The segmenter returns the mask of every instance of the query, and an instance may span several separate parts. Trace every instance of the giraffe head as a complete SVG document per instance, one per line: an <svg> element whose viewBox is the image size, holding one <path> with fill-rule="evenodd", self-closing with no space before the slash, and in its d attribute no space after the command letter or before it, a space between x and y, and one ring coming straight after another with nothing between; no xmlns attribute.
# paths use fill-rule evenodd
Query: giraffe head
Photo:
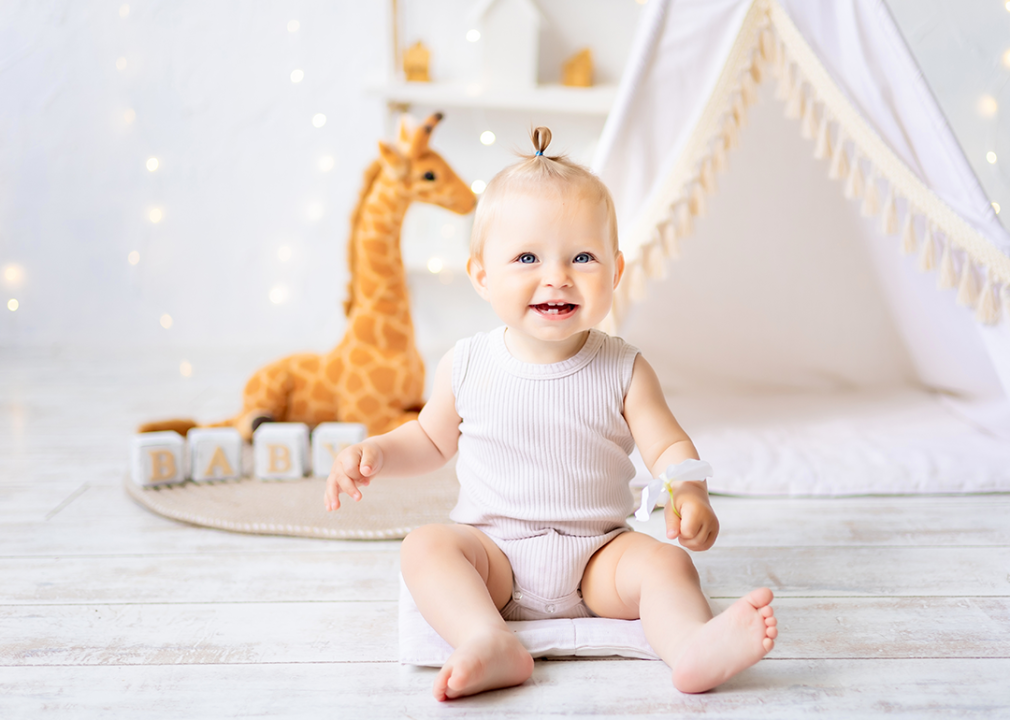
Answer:
<svg viewBox="0 0 1010 720"><path fill-rule="evenodd" d="M399 181L410 200L434 204L460 214L465 214L473 210L476 200L474 193L456 174L442 157L429 148L431 132L444 115L435 112L419 126L415 128L406 116L401 119L398 141L394 144L379 141L380 159L385 173Z"/></svg>

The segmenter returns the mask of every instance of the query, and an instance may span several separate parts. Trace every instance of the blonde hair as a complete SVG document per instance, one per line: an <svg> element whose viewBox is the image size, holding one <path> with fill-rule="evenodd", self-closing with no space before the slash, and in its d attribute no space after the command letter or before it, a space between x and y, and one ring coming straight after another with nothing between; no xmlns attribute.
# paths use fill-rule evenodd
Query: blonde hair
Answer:
<svg viewBox="0 0 1010 720"><path fill-rule="evenodd" d="M470 239L470 257L480 260L489 230L512 194L535 191L539 195L545 194L559 196L574 191L593 202L603 202L607 212L610 235L615 255L618 251L618 234L615 207L609 191L603 182L587 168L570 160L565 155L547 156L545 152L552 136L550 129L541 126L531 130L531 139L536 152L530 155L519 154L522 160L501 170L488 184L477 206Z"/></svg>

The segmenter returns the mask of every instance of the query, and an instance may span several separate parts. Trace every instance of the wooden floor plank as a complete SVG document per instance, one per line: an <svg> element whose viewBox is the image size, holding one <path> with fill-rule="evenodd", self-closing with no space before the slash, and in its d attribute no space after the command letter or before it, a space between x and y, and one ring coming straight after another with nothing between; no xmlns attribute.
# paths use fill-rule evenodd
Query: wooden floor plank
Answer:
<svg viewBox="0 0 1010 720"><path fill-rule="evenodd" d="M99 605L0 606L0 666L12 665L287 663L393 661L398 657L397 602L328 602ZM781 634L770 657L778 659L1010 658L1010 598L860 598L824 599L782 598L774 604ZM717 610L729 602L715 600Z"/></svg>
<svg viewBox="0 0 1010 720"><path fill-rule="evenodd" d="M152 556L124 553L120 555L0 558L0 604L32 605L82 603L235 602L251 598L264 602L376 600L393 601L398 598L399 542L350 544L350 551L327 550L325 544L298 544L301 549L278 552L221 551L213 553L194 551ZM980 554L976 548L717 548L693 555L706 593L717 598L737 598L755 587L768 586L780 597L931 596L935 597L980 596L1010 597L1010 548L996 548Z"/></svg>
<svg viewBox="0 0 1010 720"><path fill-rule="evenodd" d="M667 669L661 663L638 661L537 661L532 678L521 686L442 704L434 702L429 692L435 671L406 668L392 663L283 665L140 666L101 666L61 668L58 675L44 667L2 668L0 675L0 713L6 718L97 720L255 717L260 718L411 718L415 720L478 717L488 720L539 717L701 717L719 720L753 719L802 720L814 716L828 720L903 718L917 720L957 718L1006 718L1010 707L1010 660L864 660L765 660L711 693L684 696L671 688Z"/></svg>

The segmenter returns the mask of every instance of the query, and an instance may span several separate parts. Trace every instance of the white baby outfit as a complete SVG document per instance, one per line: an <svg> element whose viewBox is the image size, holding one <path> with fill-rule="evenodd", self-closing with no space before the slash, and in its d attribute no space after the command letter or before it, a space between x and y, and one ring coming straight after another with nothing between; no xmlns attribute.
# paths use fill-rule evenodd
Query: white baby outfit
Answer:
<svg viewBox="0 0 1010 720"><path fill-rule="evenodd" d="M453 357L452 388L461 421L457 472L461 486L458 502L450 516L454 521L474 526L490 537L509 559L514 573L514 596L501 613L506 620L587 617L593 615L583 603L579 586L588 560L601 547L628 528L626 520L634 504L628 483L636 473L628 456L635 445L622 411L638 350L619 339L593 329L578 354L554 364L528 364L513 357L505 347L505 326L458 342Z"/></svg>

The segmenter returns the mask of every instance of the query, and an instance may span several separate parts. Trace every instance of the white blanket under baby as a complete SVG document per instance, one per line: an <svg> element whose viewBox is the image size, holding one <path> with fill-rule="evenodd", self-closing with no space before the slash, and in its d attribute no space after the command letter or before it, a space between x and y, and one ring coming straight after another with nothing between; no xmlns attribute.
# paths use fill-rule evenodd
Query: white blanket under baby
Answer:
<svg viewBox="0 0 1010 720"><path fill-rule="evenodd" d="M578 618L507 622L509 626L533 657L596 657L617 656L655 660L659 659L646 640L639 620L630 621L604 618ZM401 577L401 587L399 605L399 650L401 663L416 666L441 667L453 652L452 647L434 631L421 615Z"/></svg>

